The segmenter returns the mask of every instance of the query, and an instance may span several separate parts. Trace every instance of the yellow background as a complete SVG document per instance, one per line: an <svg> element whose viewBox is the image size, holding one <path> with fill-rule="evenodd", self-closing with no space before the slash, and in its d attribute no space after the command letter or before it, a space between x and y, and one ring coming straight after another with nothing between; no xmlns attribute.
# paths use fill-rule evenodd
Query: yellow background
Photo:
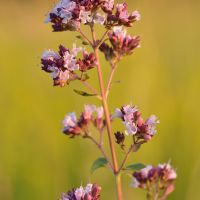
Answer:
<svg viewBox="0 0 200 200"><path fill-rule="evenodd" d="M59 198L61 192L88 182L88 181L97 182L102 186L102 199L115 199L114 192L114 184L112 175L104 169L101 169L91 176L89 170L93 160L101 155L90 142L80 139L71 140L61 133L62 121L67 112L74 111L80 113L85 103L100 103L92 98L83 98L73 93L72 88L80 89L79 83L73 83L70 87L60 88L53 88L51 78L40 70L40 56L43 50L51 48L55 50L60 43L70 48L74 40L75 32L52 33L50 26L43 23L46 14L53 5L53 1L49 0L22 1L18 0L0 0L0 7L0 153L0 200L54 200ZM144 116L148 117L152 113L158 116L161 122L158 128L158 134L136 154L131 157L129 163L136 162L151 163L155 165L170 160L178 173L178 178L176 184L176 190L168 199L175 200L199 200L200 160L199 156L200 146L200 111L199 107L200 97L199 91L200 85L200 55L199 51L200 41L200 1L196 0L150 0L136 0L129 1L130 9L138 9L142 15L142 19L128 32L141 35L142 40L141 48L136 50L134 54L121 62L116 74L113 80L121 80L121 84L114 84L110 95L109 102L111 110L124 104L131 103L138 105ZM130 188L130 177L124 175L123 180L123 187L125 199L145 199L145 193L138 189ZM90 74L92 83L98 88L96 71L92 70ZM109 67L103 61L104 78L109 72ZM114 130L118 129L118 121L114 125Z"/></svg>

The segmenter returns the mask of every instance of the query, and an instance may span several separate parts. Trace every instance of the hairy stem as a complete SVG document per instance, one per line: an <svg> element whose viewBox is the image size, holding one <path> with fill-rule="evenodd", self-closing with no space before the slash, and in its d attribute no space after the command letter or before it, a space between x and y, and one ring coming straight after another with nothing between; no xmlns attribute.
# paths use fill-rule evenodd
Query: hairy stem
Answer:
<svg viewBox="0 0 200 200"><path fill-rule="evenodd" d="M111 125L110 114L107 101L104 87L102 74L99 57L99 51L97 46L96 48L96 40L94 32L93 27L91 27L92 37L93 37L94 45L93 44L94 51L97 61L97 69L99 82L101 93L102 99L102 103L104 110L106 123L108 135L110 149L111 151L112 160L113 164L113 169L116 181L116 185L117 193L118 200L122 200L122 196L121 179L120 174L118 174L118 165L115 148L113 141L113 138Z"/></svg>

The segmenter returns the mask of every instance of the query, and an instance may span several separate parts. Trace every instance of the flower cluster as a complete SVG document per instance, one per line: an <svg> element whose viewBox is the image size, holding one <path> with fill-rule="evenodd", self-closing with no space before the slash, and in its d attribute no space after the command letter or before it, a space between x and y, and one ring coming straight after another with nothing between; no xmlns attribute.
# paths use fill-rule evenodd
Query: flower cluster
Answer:
<svg viewBox="0 0 200 200"><path fill-rule="evenodd" d="M132 186L136 188L140 188L148 190L148 192L153 193L155 189L156 187L157 189L156 193L157 192L159 192L161 197L163 196L167 196L173 191L174 187L174 181L177 177L176 171L175 171L169 163L165 164L161 164L155 167L149 165L139 171L133 173L133 179Z"/></svg>
<svg viewBox="0 0 200 200"><path fill-rule="evenodd" d="M108 27L124 25L125 26L130 27L132 26L134 22L139 21L141 17L138 11L134 11L130 14L129 15L128 8L128 7L126 3L121 3L123 4L118 4L116 5L116 9L115 13L110 12L108 16L107 17L107 24L106 24Z"/></svg>
<svg viewBox="0 0 200 200"><path fill-rule="evenodd" d="M63 123L64 126L63 131L66 135L71 135L69 136L74 137L78 135L82 135L84 136L88 135L88 127L89 123L91 123L100 131L102 131L104 129L105 125L105 121L103 117L104 113L103 111L103 107L97 107L94 105L85 105L84 110L81 115L79 119L78 120L75 113L69 113L66 115L64 120Z"/></svg>
<svg viewBox="0 0 200 200"><path fill-rule="evenodd" d="M58 85L63 86L67 83L78 78L74 71L78 70L82 72L86 71L92 68L96 65L96 59L94 55L94 53L88 53L82 48L78 48L74 45L72 50L70 53L69 49L65 48L64 46L60 45L58 53L54 52L55 51L49 50L44 52L41 59L42 69L43 70L47 72L52 74L53 82L54 80L54 85L57 86ZM83 59L77 59L77 54L82 51L83 53Z"/></svg>
<svg viewBox="0 0 200 200"><path fill-rule="evenodd" d="M155 127L159 122L156 116L152 115L146 120L144 121L142 117L141 118L141 114L136 106L126 105L127 106L122 106L122 108L121 109L117 108L113 117L116 117L122 119L124 126L125 124L126 129L125 134L128 135L134 135L136 139L136 141L141 141L139 140L145 141L145 142L149 140L155 135L156 131Z"/></svg>
<svg viewBox="0 0 200 200"><path fill-rule="evenodd" d="M100 24L104 24L106 19L105 15L100 13L96 10L100 9L106 13L111 11L113 9L114 5L114 0L109 0L105 1L99 0L61 0L52 10L48 15L46 21L47 23L50 22L52 23L52 27L54 31L64 31L69 30L74 31L79 29L81 24L95 24L93 23Z"/></svg>
<svg viewBox="0 0 200 200"><path fill-rule="evenodd" d="M94 54L95 53L90 53L90 55L87 51L83 51L83 59L79 59L77 62L78 66L79 66L79 70L83 72L87 71L88 70L93 68L96 64L96 58Z"/></svg>
<svg viewBox="0 0 200 200"><path fill-rule="evenodd" d="M114 4L114 0L60 0L48 15L45 21L48 23L51 22L52 24L53 31L67 31L65 30L75 31L79 29L82 24L86 25L94 24L98 24L105 25L108 29L114 26L118 26L123 25L128 27L132 26L134 22L140 20L140 15L137 10L129 14L128 9L126 3L118 4L116 6L116 10Z"/></svg>
<svg viewBox="0 0 200 200"><path fill-rule="evenodd" d="M87 186L86 187L82 187L82 186L76 189L74 189L66 193L63 193L61 196L60 200L98 200L100 199L100 195L101 187L100 187L96 184L87 184Z"/></svg>
<svg viewBox="0 0 200 200"><path fill-rule="evenodd" d="M133 36L127 35L127 31L125 30L123 30L122 26L117 26L113 28L113 31L108 32L108 37L112 47L111 47L107 44L104 41L100 47L100 49L104 54L107 60L111 60L113 58L117 55L123 56L124 55L129 55L133 53L134 49L140 47L140 38L137 36Z"/></svg>

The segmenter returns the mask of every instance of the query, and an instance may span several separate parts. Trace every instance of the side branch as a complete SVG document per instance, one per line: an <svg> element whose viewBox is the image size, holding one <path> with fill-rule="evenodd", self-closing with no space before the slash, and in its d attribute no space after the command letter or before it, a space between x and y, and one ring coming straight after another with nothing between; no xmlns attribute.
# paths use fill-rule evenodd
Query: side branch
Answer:
<svg viewBox="0 0 200 200"><path fill-rule="evenodd" d="M87 138L91 140L98 148L101 152L102 154L108 162L108 164L111 170L114 171L113 167L109 159L109 158L106 153L102 145L95 140L94 138L88 135L84 137Z"/></svg>
<svg viewBox="0 0 200 200"><path fill-rule="evenodd" d="M99 100L102 100L102 97L98 94L97 90L90 85L87 81L82 81L81 79L81 81L85 87L89 89L92 93L94 93Z"/></svg>
<svg viewBox="0 0 200 200"><path fill-rule="evenodd" d="M91 40L81 31L81 29L76 30L81 34L81 37L82 35L84 39L85 38L90 45L93 46L93 44Z"/></svg>
<svg viewBox="0 0 200 200"><path fill-rule="evenodd" d="M111 70L107 85L106 90L106 98L108 98L109 93L112 81L116 68L116 65L115 64L111 64Z"/></svg>

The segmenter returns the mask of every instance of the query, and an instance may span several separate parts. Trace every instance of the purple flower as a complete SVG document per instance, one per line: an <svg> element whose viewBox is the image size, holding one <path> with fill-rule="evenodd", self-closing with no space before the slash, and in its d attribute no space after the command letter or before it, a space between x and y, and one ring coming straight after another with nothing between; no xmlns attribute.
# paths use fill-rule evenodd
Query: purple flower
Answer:
<svg viewBox="0 0 200 200"><path fill-rule="evenodd" d="M137 127L135 123L133 122L126 122L125 120L124 124L126 128L125 134L129 136L130 135L135 135L137 132Z"/></svg>
<svg viewBox="0 0 200 200"><path fill-rule="evenodd" d="M96 58L94 53L88 53L87 51L83 51L83 59L79 59L77 62L78 66L79 66L79 70L83 72L84 72L93 68L96 66Z"/></svg>
<svg viewBox="0 0 200 200"><path fill-rule="evenodd" d="M112 13L112 11L114 8L114 0L105 0L107 1L103 1L102 7L101 5L103 11L107 13Z"/></svg>
<svg viewBox="0 0 200 200"><path fill-rule="evenodd" d="M130 14L128 12L127 4L125 3L121 3L123 4L117 4L116 7L117 11L116 12L116 16L117 16L119 21L119 25L122 24L120 25L128 26L128 27L132 26L133 22L140 20L140 15L138 11L135 11Z"/></svg>
<svg viewBox="0 0 200 200"><path fill-rule="evenodd" d="M75 194L76 200L81 200L85 195L85 191L83 187L81 185L81 187L76 189L75 192Z"/></svg>
<svg viewBox="0 0 200 200"><path fill-rule="evenodd" d="M58 85L62 87L69 83L70 81L75 80L78 78L78 77L75 71L78 70L84 72L88 70L93 68L96 64L96 59L94 55L94 53L88 53L81 47L77 47L74 43L72 50L70 51L66 48L64 46L60 45L58 53L54 52L55 51L49 50L44 52L41 59L42 69L43 70L47 72L52 74L53 81L55 86L59 86ZM77 59L77 55L79 52L83 52L83 59Z"/></svg>
<svg viewBox="0 0 200 200"><path fill-rule="evenodd" d="M53 32L54 31L65 31L69 30L74 31L78 30L80 27L81 23L84 24L95 23L104 24L106 17L97 12L96 11L100 8L107 13L112 11L114 2L113 1L113 0L109 1L95 0L61 0L61 1L57 3L57 4L48 15L45 21L47 23L52 23Z"/></svg>
<svg viewBox="0 0 200 200"><path fill-rule="evenodd" d="M142 119L141 114L136 106L128 105L124 106L123 105L121 109L117 108L112 118L120 118L122 121L126 129L125 132L126 135L134 135L136 139L136 141L145 141L145 142L149 140L155 135L156 131L156 125L160 122L158 121L156 116L152 115L145 121Z"/></svg>
<svg viewBox="0 0 200 200"><path fill-rule="evenodd" d="M62 31L69 30L73 31L78 29L80 26L80 19L79 17L81 9L79 5L74 1L70 0L61 0L52 10L48 15L46 20L44 21L48 22L46 23L51 22L52 24L53 31Z"/></svg>
<svg viewBox="0 0 200 200"><path fill-rule="evenodd" d="M83 112L79 121L80 125L86 125L84 126L88 125L91 121L93 123L95 127L99 130L102 130L105 126L104 120L103 118L104 112L103 107L97 107L94 105L85 105L84 112Z"/></svg>
<svg viewBox="0 0 200 200"><path fill-rule="evenodd" d="M145 122L141 117L138 121L137 125L138 129L138 134L136 135L140 138L142 138L146 141L150 140L156 133L157 132L156 129L156 125L159 124L159 120L157 120L157 117L153 115L151 115Z"/></svg>
<svg viewBox="0 0 200 200"><path fill-rule="evenodd" d="M116 53L115 55L114 49L104 42L100 45L100 47L99 48L101 52L103 52L107 61L110 61L114 59L115 57L116 59Z"/></svg>
<svg viewBox="0 0 200 200"><path fill-rule="evenodd" d="M82 187L82 186L76 189L74 189L70 191L67 193L63 193L60 200L100 200L100 195L101 187L100 187L96 184L87 184L87 186L86 187Z"/></svg>
<svg viewBox="0 0 200 200"><path fill-rule="evenodd" d="M85 105L83 115L85 120L91 120L92 118L93 113L96 111L96 106L94 105Z"/></svg>
<svg viewBox="0 0 200 200"><path fill-rule="evenodd" d="M121 55L132 54L134 49L139 47L140 46L139 43L140 40L138 36L133 36L133 37L129 35L127 37L127 32L124 28L124 31L121 26L119 27L115 27L114 26L113 31L109 32L108 35L110 41L113 47L113 49Z"/></svg>
<svg viewBox="0 0 200 200"><path fill-rule="evenodd" d="M63 122L64 127L63 129L63 133L68 134L66 135L71 135L73 137L76 135L80 135L81 131L81 129L78 124L77 117L76 119L76 114L74 113L68 113L65 117L64 121Z"/></svg>
<svg viewBox="0 0 200 200"><path fill-rule="evenodd" d="M154 167L154 166L149 165L139 171L134 172L133 175L133 180L131 185L136 188L141 188L146 189L150 194L156 188L158 188L158 191L160 191L160 193L156 195L158 195L164 198L159 198L162 199L166 199L167 196L173 191L174 187L174 182L177 177L177 173L176 172L169 163L161 164L157 166Z"/></svg>
<svg viewBox="0 0 200 200"><path fill-rule="evenodd" d="M124 144L125 139L125 135L122 133L118 131L118 132L115 133L116 143L120 145L123 150L125 145Z"/></svg>
<svg viewBox="0 0 200 200"><path fill-rule="evenodd" d="M70 71L74 71L79 69L79 66L78 66L76 57L79 51L82 51L82 48L77 48L74 44L73 47L71 54L69 51L65 51L63 55L63 59L64 63L63 63L64 65L62 66Z"/></svg>
<svg viewBox="0 0 200 200"><path fill-rule="evenodd" d="M105 15L99 14L101 13L96 13L93 18L93 22L96 24L100 24L103 25L106 19Z"/></svg>
<svg viewBox="0 0 200 200"><path fill-rule="evenodd" d="M64 128L66 130L67 130L76 126L77 126L77 120L76 115L73 111L73 113L68 113L65 118L63 122Z"/></svg>

